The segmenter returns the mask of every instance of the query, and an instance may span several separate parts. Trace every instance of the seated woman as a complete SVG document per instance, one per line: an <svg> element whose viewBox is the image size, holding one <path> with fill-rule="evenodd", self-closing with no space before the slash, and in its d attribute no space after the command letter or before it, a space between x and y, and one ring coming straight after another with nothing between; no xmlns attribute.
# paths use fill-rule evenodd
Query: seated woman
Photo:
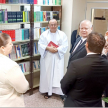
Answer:
<svg viewBox="0 0 108 108"><path fill-rule="evenodd" d="M28 90L29 86L28 82L25 77L18 64L6 56L10 53L11 53L13 44L12 45L12 41L9 35L5 33L0 33L0 107L24 107L24 103L23 94L21 93L24 93Z"/></svg>

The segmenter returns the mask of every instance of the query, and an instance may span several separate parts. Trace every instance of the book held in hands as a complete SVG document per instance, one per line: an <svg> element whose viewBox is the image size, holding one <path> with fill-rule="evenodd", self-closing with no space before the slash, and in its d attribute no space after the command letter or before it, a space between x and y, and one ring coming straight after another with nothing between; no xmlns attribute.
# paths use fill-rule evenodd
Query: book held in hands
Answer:
<svg viewBox="0 0 108 108"><path fill-rule="evenodd" d="M57 48L60 47L53 42L51 40L48 45L49 46L53 46Z"/></svg>

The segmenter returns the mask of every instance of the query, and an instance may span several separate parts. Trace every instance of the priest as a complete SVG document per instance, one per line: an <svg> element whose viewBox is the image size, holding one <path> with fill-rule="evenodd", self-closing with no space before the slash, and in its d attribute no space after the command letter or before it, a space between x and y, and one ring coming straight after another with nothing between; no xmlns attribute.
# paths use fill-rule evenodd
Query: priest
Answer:
<svg viewBox="0 0 108 108"><path fill-rule="evenodd" d="M60 95L64 95L61 89L60 80L63 78L64 74L64 55L66 52L68 47L68 43L66 34L63 32L57 29L58 25L58 23L56 19L51 19L48 24L49 28L49 29L42 33L39 40L38 45L38 50L41 56L40 63L40 85L39 90L41 93L45 93L44 98L47 99L52 96L52 92L53 93Z"/></svg>

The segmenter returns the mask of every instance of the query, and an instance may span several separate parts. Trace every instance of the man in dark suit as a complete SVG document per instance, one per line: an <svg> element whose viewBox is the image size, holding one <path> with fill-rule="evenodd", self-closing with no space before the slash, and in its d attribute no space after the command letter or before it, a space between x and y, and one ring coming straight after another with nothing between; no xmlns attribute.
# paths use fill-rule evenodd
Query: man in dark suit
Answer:
<svg viewBox="0 0 108 108"><path fill-rule="evenodd" d="M76 41L80 36L78 31L80 30L78 29L79 30L75 30L72 32L71 37L71 47L70 52L71 52L74 45Z"/></svg>
<svg viewBox="0 0 108 108"><path fill-rule="evenodd" d="M63 93L67 95L67 97L64 104L64 107L102 107L101 99L102 95L103 92L105 88L108 83L108 63L107 59L101 56L101 53L103 48L105 44L105 40L104 36L101 35L97 33L90 33L87 38L87 41L85 45L87 52L87 56L83 58L78 59L71 62L67 70L67 72L61 81L61 86Z"/></svg>
<svg viewBox="0 0 108 108"><path fill-rule="evenodd" d="M78 38L75 43L74 46L70 52L70 58L69 56L68 67L71 61L84 57L85 55L86 57L87 51L86 53L85 45L87 37L92 31L92 23L88 20L83 20L80 24L80 36L82 36ZM82 42L82 43L79 42L83 41Z"/></svg>

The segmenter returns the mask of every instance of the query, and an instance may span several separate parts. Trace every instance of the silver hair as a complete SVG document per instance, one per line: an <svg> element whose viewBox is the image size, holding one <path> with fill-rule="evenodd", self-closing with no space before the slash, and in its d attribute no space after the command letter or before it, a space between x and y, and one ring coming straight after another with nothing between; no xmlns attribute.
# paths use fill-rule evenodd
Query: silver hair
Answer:
<svg viewBox="0 0 108 108"><path fill-rule="evenodd" d="M83 20L82 22L81 20L80 26L81 28L81 24L85 22L89 23L90 27L91 28L92 28L92 24L91 21L87 20Z"/></svg>

